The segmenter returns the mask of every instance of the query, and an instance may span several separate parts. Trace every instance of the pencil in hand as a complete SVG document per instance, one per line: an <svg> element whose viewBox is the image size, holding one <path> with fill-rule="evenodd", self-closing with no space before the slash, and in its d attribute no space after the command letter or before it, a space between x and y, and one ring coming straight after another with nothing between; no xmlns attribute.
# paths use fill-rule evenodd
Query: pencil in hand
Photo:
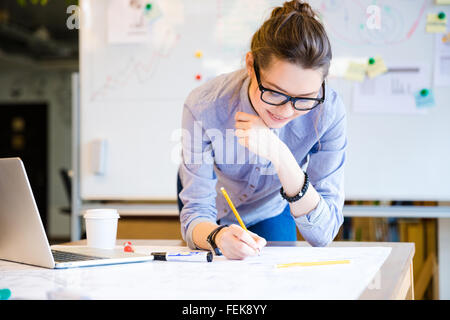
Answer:
<svg viewBox="0 0 450 320"><path fill-rule="evenodd" d="M240 225L244 230L248 231L248 230L245 225L236 209L224 187L221 187L220 189L228 203L234 214ZM257 247L258 255L260 255L260 249L258 248Z"/></svg>
<svg viewBox="0 0 450 320"><path fill-rule="evenodd" d="M220 189L228 203L232 210L240 225L244 230L248 231L246 227L236 209L224 187L220 187L222 188Z"/></svg>

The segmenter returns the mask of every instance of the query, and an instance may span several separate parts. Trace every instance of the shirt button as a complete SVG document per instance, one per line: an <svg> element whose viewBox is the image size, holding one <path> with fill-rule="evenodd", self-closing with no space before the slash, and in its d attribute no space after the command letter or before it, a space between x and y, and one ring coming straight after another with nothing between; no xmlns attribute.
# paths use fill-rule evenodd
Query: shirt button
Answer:
<svg viewBox="0 0 450 320"><path fill-rule="evenodd" d="M256 171L259 172L260 170L259 166L258 168L257 166Z"/></svg>
<svg viewBox="0 0 450 320"><path fill-rule="evenodd" d="M247 195L245 194L242 195L244 196L242 197L247 198Z"/></svg>

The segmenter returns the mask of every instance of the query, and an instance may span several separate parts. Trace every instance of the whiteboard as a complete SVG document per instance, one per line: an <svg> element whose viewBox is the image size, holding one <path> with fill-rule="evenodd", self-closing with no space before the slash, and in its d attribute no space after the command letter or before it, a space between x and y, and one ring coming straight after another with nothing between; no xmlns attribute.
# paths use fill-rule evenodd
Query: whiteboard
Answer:
<svg viewBox="0 0 450 320"><path fill-rule="evenodd" d="M159 200L176 198L176 175L180 158L180 137L181 115L185 98L192 89L219 74L236 70L244 65L244 56L249 48L251 36L268 15L272 7L284 1L254 0L186 0L152 1L154 14L143 18L145 23L138 32L125 33L127 16L124 11L117 18L118 0L81 0L80 57L81 101L80 110L80 142L81 198L87 200ZM330 77L329 82L342 97L346 105L348 117L348 149L345 184L347 199L410 200L450 200L450 125L450 88L434 88L437 105L427 111L426 115L368 115L353 112L352 97L355 84L346 80ZM449 16L450 11L443 7L435 7L431 0L376 1L377 5L382 9L381 30L370 30L364 26L367 19L366 8L374 2L370 0L349 1L318 0L309 2L320 12L332 44L334 57L365 57L381 55L388 66L396 61L433 65L433 36L425 33L426 13L445 10ZM432 86L432 70L430 66L424 86Z"/></svg>

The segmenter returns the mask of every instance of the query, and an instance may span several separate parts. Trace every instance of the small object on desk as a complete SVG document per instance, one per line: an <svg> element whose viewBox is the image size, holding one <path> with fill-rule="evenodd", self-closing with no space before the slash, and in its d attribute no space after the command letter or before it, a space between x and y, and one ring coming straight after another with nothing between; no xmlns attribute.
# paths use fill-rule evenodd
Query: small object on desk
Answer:
<svg viewBox="0 0 450 320"><path fill-rule="evenodd" d="M349 264L350 262L350 260L334 260L330 261L325 261L305 262L299 262L283 264L277 264L276 267L279 268L284 268L300 266L321 266L328 265L345 264Z"/></svg>
<svg viewBox="0 0 450 320"><path fill-rule="evenodd" d="M170 252L152 252L151 254L154 258L154 260L165 261L173 261L196 262L212 262L213 258L212 252L209 251L205 252L180 252L176 253Z"/></svg>
<svg viewBox="0 0 450 320"><path fill-rule="evenodd" d="M129 241L128 241L123 244L124 248L124 252L134 252L134 248L131 242Z"/></svg>
<svg viewBox="0 0 450 320"><path fill-rule="evenodd" d="M6 288L4 289L0 289L0 300L8 300L10 298L11 294L11 290Z"/></svg>

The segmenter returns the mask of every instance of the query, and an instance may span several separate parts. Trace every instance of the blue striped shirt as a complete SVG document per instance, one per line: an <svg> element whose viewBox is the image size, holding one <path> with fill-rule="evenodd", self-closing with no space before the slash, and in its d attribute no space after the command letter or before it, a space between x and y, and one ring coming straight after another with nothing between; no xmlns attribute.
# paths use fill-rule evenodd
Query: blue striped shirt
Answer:
<svg viewBox="0 0 450 320"><path fill-rule="evenodd" d="M226 189L246 226L250 226L281 213L288 203L280 195L281 184L271 162L253 153L239 144L234 134L235 114L240 111L256 115L248 96L249 78L245 70L240 70L219 76L194 89L187 98L184 105L182 120L183 133L182 152L182 161L179 172L183 188L179 196L184 205L180 215L182 237L191 249L196 247L192 239L192 230L200 222L215 222L220 219L220 224L229 224L238 223L228 204L220 191L220 186ZM308 113L294 119L280 129L271 129L288 147L300 165L307 173L311 183L320 195L320 200L316 208L307 214L294 219L301 234L312 246L325 246L333 240L343 222L345 149L347 144L345 106L334 90L326 88L326 102Z"/></svg>

